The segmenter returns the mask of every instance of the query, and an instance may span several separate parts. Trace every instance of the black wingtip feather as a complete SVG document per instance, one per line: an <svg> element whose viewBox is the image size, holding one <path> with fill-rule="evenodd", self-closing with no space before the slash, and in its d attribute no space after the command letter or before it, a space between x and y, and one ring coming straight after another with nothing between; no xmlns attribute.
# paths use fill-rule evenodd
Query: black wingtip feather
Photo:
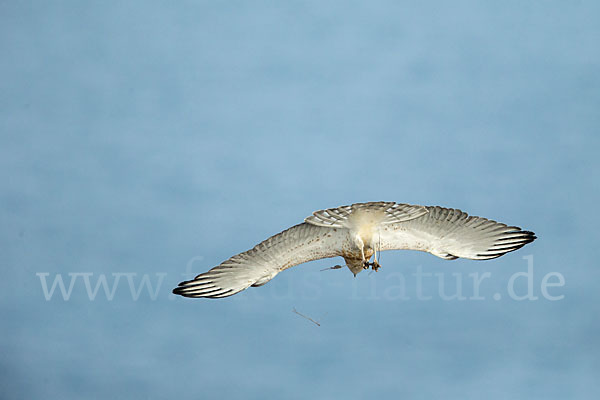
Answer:
<svg viewBox="0 0 600 400"><path fill-rule="evenodd" d="M172 293L175 294L187 297L192 297L188 295L187 296L186 291L191 287L198 286L206 282L197 282L199 281L195 279L193 280L183 281L179 283L177 287L172 290Z"/></svg>
<svg viewBox="0 0 600 400"><path fill-rule="evenodd" d="M221 293L217 293L217 295L211 295L207 293L200 294L183 292L184 291L180 291L176 293L184 297L191 298L199 298L214 299L218 299L232 296L232 295L237 293L238 292L234 292L231 288ZM176 288L172 291L175 293L175 291L180 288ZM214 292L214 289L213 291L210 292Z"/></svg>
<svg viewBox="0 0 600 400"><path fill-rule="evenodd" d="M172 290L172 293L178 295L189 298L208 298L212 299L228 297L236 293L233 289L224 290L223 288L217 287L207 278L196 278L192 280L180 282L178 286ZM210 283L211 285L198 289L199 287Z"/></svg>
<svg viewBox="0 0 600 400"><path fill-rule="evenodd" d="M184 291L185 287L180 284L179 285L179 286L173 289L172 292L173 294L185 296L185 292Z"/></svg>
<svg viewBox="0 0 600 400"><path fill-rule="evenodd" d="M484 253L477 254L477 256L487 260L497 258L505 254L519 249L537 239L537 237L533 231L519 231L517 232L512 232L510 237L498 239L494 245ZM504 242L509 240L511 241L511 244Z"/></svg>

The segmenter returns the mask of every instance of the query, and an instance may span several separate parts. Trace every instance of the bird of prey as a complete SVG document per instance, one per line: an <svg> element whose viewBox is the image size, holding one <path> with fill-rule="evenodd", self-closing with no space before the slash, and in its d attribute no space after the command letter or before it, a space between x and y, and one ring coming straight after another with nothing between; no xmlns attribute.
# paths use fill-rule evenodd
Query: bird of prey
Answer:
<svg viewBox="0 0 600 400"><path fill-rule="evenodd" d="M233 295L247 288L264 285L283 270L308 261L339 256L343 257L346 265L355 275L364 269L371 268L376 271L379 267L377 252L387 250L416 250L428 252L447 261L462 258L481 260L493 259L520 248L536 239L535 233L481 217L471 216L461 210L441 207L403 204L392 202L368 202L317 211L300 223L263 241L251 249L232 257L206 272L196 276L193 280L181 282L172 292L187 297L221 298Z"/></svg>

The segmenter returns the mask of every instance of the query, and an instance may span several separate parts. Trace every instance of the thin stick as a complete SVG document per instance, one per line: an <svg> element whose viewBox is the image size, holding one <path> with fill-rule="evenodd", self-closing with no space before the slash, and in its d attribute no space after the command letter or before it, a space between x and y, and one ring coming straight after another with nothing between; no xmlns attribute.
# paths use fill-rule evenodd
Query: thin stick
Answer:
<svg viewBox="0 0 600 400"><path fill-rule="evenodd" d="M318 326L321 326L320 323L307 316L300 313L294 308L293 307L293 312L308 320L312 322Z"/></svg>
<svg viewBox="0 0 600 400"><path fill-rule="evenodd" d="M339 269L343 267L340 265L335 265L335 266L327 268L322 269L319 271L332 270Z"/></svg>

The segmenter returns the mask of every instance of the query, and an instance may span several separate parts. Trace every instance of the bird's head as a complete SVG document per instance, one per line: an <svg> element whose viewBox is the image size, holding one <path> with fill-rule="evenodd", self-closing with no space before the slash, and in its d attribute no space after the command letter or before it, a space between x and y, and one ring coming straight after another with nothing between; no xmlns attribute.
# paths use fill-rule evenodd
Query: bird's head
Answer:
<svg viewBox="0 0 600 400"><path fill-rule="evenodd" d="M346 265L354 275L355 276L360 272L364 270L364 265L362 259L348 258L344 258L346 263Z"/></svg>

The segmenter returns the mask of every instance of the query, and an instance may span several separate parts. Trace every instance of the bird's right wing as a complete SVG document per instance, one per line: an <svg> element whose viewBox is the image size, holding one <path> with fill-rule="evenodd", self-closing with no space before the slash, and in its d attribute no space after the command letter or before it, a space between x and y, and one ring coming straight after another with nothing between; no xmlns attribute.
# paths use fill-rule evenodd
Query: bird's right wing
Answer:
<svg viewBox="0 0 600 400"><path fill-rule="evenodd" d="M197 276L193 280L182 282L172 292L187 297L199 297L218 298L230 296L252 286L260 286L266 283L283 270L302 263L318 259L333 257L341 255L342 245L347 236L347 229L321 227L306 223L302 223L269 238L249 250L234 256L208 271Z"/></svg>
<svg viewBox="0 0 600 400"><path fill-rule="evenodd" d="M521 230L518 226L511 226L481 217L471 216L457 209L451 209L439 207L427 207L428 212L422 216L409 221L380 227L381 250L404 249L419 250L429 252L439 257L450 260L458 257L479 260L492 259L520 248L536 239L533 232Z"/></svg>

